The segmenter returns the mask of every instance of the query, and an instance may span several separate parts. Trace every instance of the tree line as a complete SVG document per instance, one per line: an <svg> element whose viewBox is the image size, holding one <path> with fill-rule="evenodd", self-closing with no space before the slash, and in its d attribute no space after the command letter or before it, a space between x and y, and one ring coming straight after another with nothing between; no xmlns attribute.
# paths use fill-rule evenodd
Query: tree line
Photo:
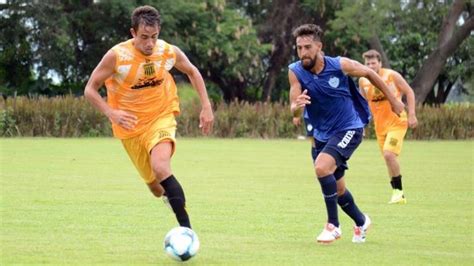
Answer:
<svg viewBox="0 0 474 266"><path fill-rule="evenodd" d="M473 90L473 39L474 21L471 1L457 0L452 1L426 0L392 1L354 0L207 0L203 1L173 0L126 1L114 0L57 0L33 1L17 0L0 4L0 93L5 97L16 95L80 95L90 74L105 52L115 44L130 38L130 13L137 6L147 4L157 7L162 16L162 28L160 38L180 47L200 70L205 79L211 97L216 101L288 101L287 65L297 59L291 30L302 23L316 23L325 30L324 45L325 54L333 56L340 55L362 61L361 54L367 49L376 49L382 53L384 65L401 73L410 83L415 91L418 103L442 104L456 83L467 93Z"/></svg>

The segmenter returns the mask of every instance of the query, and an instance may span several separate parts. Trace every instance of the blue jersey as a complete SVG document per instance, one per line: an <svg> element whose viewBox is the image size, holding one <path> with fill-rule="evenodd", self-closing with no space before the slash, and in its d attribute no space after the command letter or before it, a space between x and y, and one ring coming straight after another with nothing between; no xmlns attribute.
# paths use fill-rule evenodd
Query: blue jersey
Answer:
<svg viewBox="0 0 474 266"><path fill-rule="evenodd" d="M340 62L340 57L332 57L324 56L324 69L318 74L316 74L304 69L300 60L289 65L289 69L295 74L303 89L308 91L311 103L305 107L309 121L314 129L313 135L318 141L326 142L330 137L339 132L350 129L361 128L365 126L370 120L370 113L367 101L360 94L357 87L352 79L342 72Z"/></svg>
<svg viewBox="0 0 474 266"><path fill-rule="evenodd" d="M306 136L309 137L313 137L314 133L313 127L310 120L309 119L308 114L306 108L304 108L304 112L303 117L305 125L306 132Z"/></svg>

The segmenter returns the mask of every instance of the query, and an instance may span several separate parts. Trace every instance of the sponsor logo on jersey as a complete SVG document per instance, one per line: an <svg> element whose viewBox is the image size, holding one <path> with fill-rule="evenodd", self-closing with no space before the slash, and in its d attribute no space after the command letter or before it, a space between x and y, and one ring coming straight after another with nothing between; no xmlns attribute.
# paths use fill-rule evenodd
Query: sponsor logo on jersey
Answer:
<svg viewBox="0 0 474 266"><path fill-rule="evenodd" d="M141 89L148 87L155 87L161 85L163 81L163 79L160 79L153 78L149 79L144 79L146 80L140 79L139 82L132 86L130 88L134 90Z"/></svg>

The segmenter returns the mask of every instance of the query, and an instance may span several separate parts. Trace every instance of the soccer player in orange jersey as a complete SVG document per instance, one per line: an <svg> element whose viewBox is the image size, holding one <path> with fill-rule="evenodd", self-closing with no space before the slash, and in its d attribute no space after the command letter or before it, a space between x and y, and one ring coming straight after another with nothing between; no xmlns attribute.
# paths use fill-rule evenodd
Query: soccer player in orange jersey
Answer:
<svg viewBox="0 0 474 266"><path fill-rule="evenodd" d="M185 207L185 197L183 189L172 173L170 161L175 149L176 116L180 113L176 86L173 78L169 72L173 67L186 74L199 95L202 107L200 115L200 124L203 134L208 134L212 129L214 116L203 79L197 68L190 62L185 54L177 47L169 44L158 38L161 28L160 14L156 9L150 6L142 6L135 9L132 14L130 31L133 38L112 47L104 56L92 73L84 91L85 97L100 111L111 120L114 136L121 140L122 144L139 173L153 194L157 197L163 196L172 208L180 225L191 228L190 220ZM99 95L98 90L105 84L107 91L107 102Z"/></svg>
<svg viewBox="0 0 474 266"><path fill-rule="evenodd" d="M401 75L397 72L390 69L382 68L381 58L379 53L375 50L369 50L363 54L365 65L376 71L390 89L396 96L400 100L403 95L407 96L408 118L405 111L399 116L392 112L390 105L383 93L368 80L364 78L359 79L359 86L364 97L368 100L371 111L373 115L377 140L388 169L388 173L391 178L391 183L393 190L390 204L406 204L406 199L403 192L399 161L397 156L400 154L404 137L408 127L413 128L417 126L417 120L415 112L415 98L413 90Z"/></svg>

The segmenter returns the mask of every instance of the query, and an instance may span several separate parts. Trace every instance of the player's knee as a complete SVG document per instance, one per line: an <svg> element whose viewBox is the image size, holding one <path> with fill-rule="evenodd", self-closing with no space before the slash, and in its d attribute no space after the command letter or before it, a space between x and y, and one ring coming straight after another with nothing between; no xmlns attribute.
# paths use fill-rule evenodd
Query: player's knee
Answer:
<svg viewBox="0 0 474 266"><path fill-rule="evenodd" d="M164 194L164 190L160 187L162 186L156 185L149 185L149 188L151 192L155 197L159 198Z"/></svg>
<svg viewBox="0 0 474 266"><path fill-rule="evenodd" d="M171 170L168 164L164 163L158 163L153 166L153 171L155 175L158 179L160 181L167 177L171 175Z"/></svg>
<svg viewBox="0 0 474 266"><path fill-rule="evenodd" d="M388 161L393 161L397 159L397 155L395 153L388 151L384 151L383 154L385 160Z"/></svg>
<svg viewBox="0 0 474 266"><path fill-rule="evenodd" d="M323 177L329 175L333 173L332 169L329 167L316 163L315 166L315 171L317 176L319 177Z"/></svg>
<svg viewBox="0 0 474 266"><path fill-rule="evenodd" d="M342 196L345 192L346 188L345 190L345 186L340 186L342 185L337 184L337 194L338 196Z"/></svg>

